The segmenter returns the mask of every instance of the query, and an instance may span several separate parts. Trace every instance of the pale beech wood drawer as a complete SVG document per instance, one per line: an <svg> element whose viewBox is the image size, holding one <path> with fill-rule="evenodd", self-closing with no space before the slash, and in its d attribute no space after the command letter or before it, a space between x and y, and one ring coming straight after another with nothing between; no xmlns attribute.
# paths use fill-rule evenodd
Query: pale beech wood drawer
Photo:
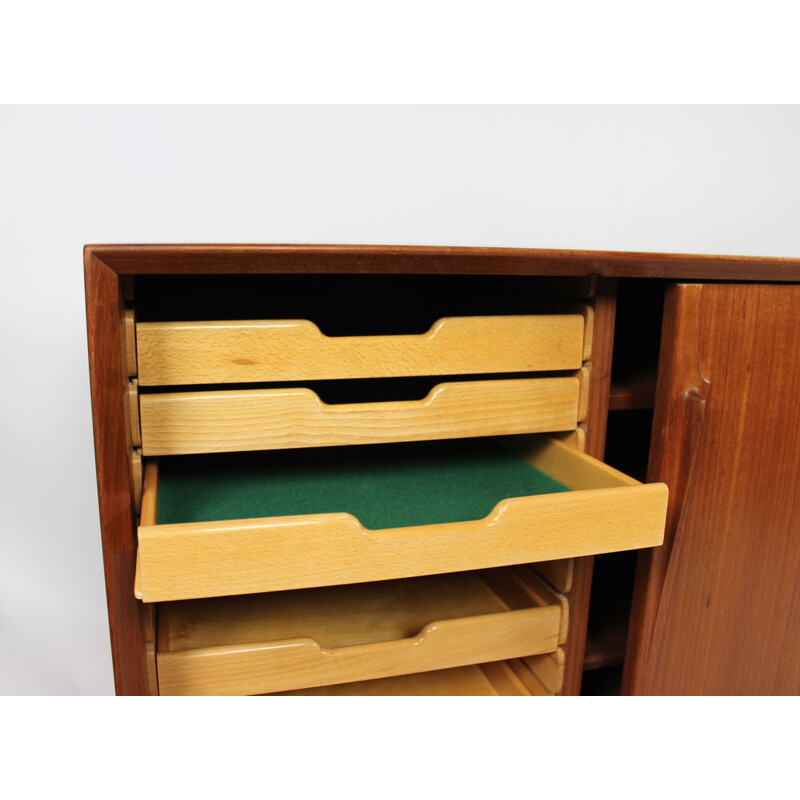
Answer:
<svg viewBox="0 0 800 800"><path fill-rule="evenodd" d="M581 382L577 376L546 378L456 381L439 384L422 400L358 403L326 404L308 388L252 389L156 393L142 394L139 399L142 451L144 455L171 455L397 442L574 430L578 423Z"/></svg>
<svg viewBox="0 0 800 800"><path fill-rule="evenodd" d="M566 639L568 602L525 566L306 590L178 602L161 605L157 660L160 694L257 694L376 679L553 652Z"/></svg>
<svg viewBox="0 0 800 800"><path fill-rule="evenodd" d="M476 517L460 517L460 521L427 523L416 517L412 524L369 527L344 509L323 513L281 513L274 516L225 516L207 521L157 523L158 473L154 460L147 463L141 523L138 532L136 595L147 602L177 600L363 582L503 566L654 546L662 543L668 489L662 484L643 485L550 437L537 435L529 437L509 437L524 459L513 463L513 470L539 470L545 486L550 478L563 486L543 494L520 496L517 488ZM481 498L484 475L461 485L457 464L441 491L430 489L435 504L453 503L464 511ZM393 499L402 518L418 513L402 493ZM467 449L457 452L466 465L471 443L441 442L436 446ZM383 511L391 506L385 482L374 498ZM402 468L387 474L392 486L402 481ZM274 456L320 452L313 451L281 451ZM505 462L490 461L493 476ZM207 488L200 486L201 500L208 500ZM349 475L334 474L350 487ZM253 492L252 486L243 493L243 503ZM191 471L185 479L196 490ZM395 448L399 445L377 445L373 448ZM196 456L187 458L221 458L225 456Z"/></svg>
<svg viewBox="0 0 800 800"><path fill-rule="evenodd" d="M495 662L485 664L350 683L277 693L292 696L529 696L533 694L546 694L534 683L530 685L531 678L527 677L528 685L521 679L507 662Z"/></svg>
<svg viewBox="0 0 800 800"><path fill-rule="evenodd" d="M309 320L275 320L184 322L142 322L135 325L139 386L299 381L410 376L574 370L581 368L584 349L584 318L579 314L547 315L452 317L438 320L426 334L327 337Z"/></svg>

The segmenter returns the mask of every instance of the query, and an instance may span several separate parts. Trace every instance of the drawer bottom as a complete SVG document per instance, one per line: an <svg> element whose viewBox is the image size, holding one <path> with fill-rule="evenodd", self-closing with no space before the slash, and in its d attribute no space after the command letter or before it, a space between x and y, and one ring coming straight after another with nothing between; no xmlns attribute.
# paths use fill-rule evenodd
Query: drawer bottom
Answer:
<svg viewBox="0 0 800 800"><path fill-rule="evenodd" d="M401 676L329 686L317 687L290 692L276 693L282 696L528 696L532 694L506 662L495 662L488 664L469 666Z"/></svg>

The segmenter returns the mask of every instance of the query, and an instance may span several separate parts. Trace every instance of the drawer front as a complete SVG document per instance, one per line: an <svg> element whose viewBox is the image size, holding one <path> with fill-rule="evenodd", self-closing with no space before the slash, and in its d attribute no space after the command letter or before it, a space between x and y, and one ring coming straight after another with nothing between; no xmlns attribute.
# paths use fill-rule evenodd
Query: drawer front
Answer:
<svg viewBox="0 0 800 800"><path fill-rule="evenodd" d="M438 385L424 400L411 401L325 405L314 392L304 388L143 394L140 399L143 455L166 455L364 444L572 430L577 426L581 386L577 377L508 380L462 381Z"/></svg>
<svg viewBox="0 0 800 800"><path fill-rule="evenodd" d="M348 512L205 522L155 524L155 513L144 511L154 507L158 476L154 464L148 464L143 505L143 523L139 529L138 572L138 596L147 602L252 593L388 579L533 562L660 545L663 537L667 490L663 484L641 485L595 460L547 437L533 437L526 457L569 491L505 499L483 519L368 530ZM458 487L449 484L448 495Z"/></svg>
<svg viewBox="0 0 800 800"><path fill-rule="evenodd" d="M159 686L161 694L256 694L283 691L415 673L555 651L561 637L564 597L557 596L531 573L496 570L480 574L464 573L362 585L176 603L162 609L158 659Z"/></svg>
<svg viewBox="0 0 800 800"><path fill-rule="evenodd" d="M584 345L584 319L578 314L478 317L453 317L439 320L426 334L406 335L327 337L309 320L191 322L148 322L136 324L139 382L140 386L262 382L567 370L581 368Z"/></svg>

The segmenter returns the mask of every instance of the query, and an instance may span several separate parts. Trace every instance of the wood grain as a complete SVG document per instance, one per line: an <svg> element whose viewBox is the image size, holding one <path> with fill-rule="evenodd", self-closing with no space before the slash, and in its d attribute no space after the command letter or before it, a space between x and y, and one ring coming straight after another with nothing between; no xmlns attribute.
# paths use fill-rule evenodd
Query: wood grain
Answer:
<svg viewBox="0 0 800 800"><path fill-rule="evenodd" d="M800 259L744 256L602 251L556 250L519 248L443 247L363 245L233 244L195 244L123 245L86 245L85 254L97 256L118 274L314 273L484 274L489 275L513 274L559 276L588 276L716 280L800 281Z"/></svg>
<svg viewBox="0 0 800 800"><path fill-rule="evenodd" d="M133 447L140 448L142 444L142 440L140 422L138 384L135 378L129 380L128 389L129 417L129 421L131 433L131 440Z"/></svg>
<svg viewBox="0 0 800 800"><path fill-rule="evenodd" d="M165 455L363 444L573 430L577 423L580 383L577 377L531 379L452 382L436 386L424 400L414 401L325 405L314 392L304 388L145 394L141 396L141 420L144 455Z"/></svg>
<svg viewBox="0 0 800 800"><path fill-rule="evenodd" d="M553 651L557 645L561 611L557 604L537 608L529 597L526 608L509 610L476 575L469 573L363 585L172 604L168 618L170 631L159 639L169 644L158 653L159 688L162 694L257 694L426 671Z"/></svg>
<svg viewBox="0 0 800 800"><path fill-rule="evenodd" d="M617 292L616 278L598 277L595 285L593 355L591 365L589 403L587 412L585 449L588 454L600 460L604 457L616 316ZM575 696L580 694L592 583L593 557L577 559L574 565L573 586L570 594L571 614L571 624L565 649L566 661L562 694Z"/></svg>
<svg viewBox="0 0 800 800"><path fill-rule="evenodd" d="M559 647L555 652L523 658L522 661L533 674L541 685L551 694L555 695L561 692L563 687L565 656L563 648Z"/></svg>
<svg viewBox="0 0 800 800"><path fill-rule="evenodd" d="M90 252L86 250L85 273L87 331L99 507L111 645L117 694L147 694L148 690L142 611L133 594L136 552L136 535L129 456L131 452L130 434L126 424L127 390L127 368L124 350L123 306L118 276Z"/></svg>
<svg viewBox="0 0 800 800"><path fill-rule="evenodd" d="M559 560L539 562L529 565L556 589L563 593L569 593L572 587L574 572L574 559L560 559Z"/></svg>
<svg viewBox="0 0 800 800"><path fill-rule="evenodd" d="M535 437L520 436L507 438L504 443L532 466L548 475L572 490L602 489L614 486L640 486L639 482L616 469L554 437L539 436Z"/></svg>
<svg viewBox="0 0 800 800"><path fill-rule="evenodd" d="M140 386L290 381L563 370L578 369L582 364L583 320L579 315L531 315L527 316L455 317L438 320L426 334L325 337L314 323L306 320L267 320L200 322L149 322L136 324L139 379Z"/></svg>
<svg viewBox="0 0 800 800"><path fill-rule="evenodd" d="M141 449L137 448L132 450L129 460L129 468L132 484L132 491L134 500L135 510L138 515L141 507L143 488L143 469Z"/></svg>
<svg viewBox="0 0 800 800"><path fill-rule="evenodd" d="M396 578L546 560L658 545L662 541L667 490L663 484L625 485L625 476L557 441L553 447L540 447L531 456L546 458L575 492L514 498L500 502L486 519L375 531L365 530L354 516L344 513L229 521L140 526L138 555L141 574L141 599L150 602L247 593Z"/></svg>
<svg viewBox="0 0 800 800"><path fill-rule="evenodd" d="M578 407L577 416L577 421L581 423L585 422L588 416L590 388L591 384L591 363L588 363L579 370L577 374L580 386Z"/></svg>
<svg viewBox="0 0 800 800"><path fill-rule="evenodd" d="M800 492L800 440L792 433L800 429L800 372L796 368L797 343L800 339L800 286L722 285L677 286L667 307L678 342L691 340L693 355L667 359L659 377L656 417L662 424L654 428L655 452L651 472L672 471L677 464L692 464L686 487L675 494L679 504L670 514L672 545L664 575L647 663L627 689L646 694L752 694L797 695L800 690L800 519L796 509ZM687 438L694 441L689 460L679 451Z"/></svg>
<svg viewBox="0 0 800 800"><path fill-rule="evenodd" d="M496 662L490 664L471 666L351 683L278 693L287 696L528 696L532 694L512 671L506 662Z"/></svg>
<svg viewBox="0 0 800 800"><path fill-rule="evenodd" d="M127 370L129 376L135 376L137 372L136 343L135 324L135 313L132 305L126 303L124 314L125 346L125 351Z"/></svg>
<svg viewBox="0 0 800 800"><path fill-rule="evenodd" d="M502 569L483 570L478 573L482 579L502 601L511 610L529 608L532 604L538 607L545 606L554 606L560 608L561 616L558 638L558 643L563 645L569 625L569 603L564 595L555 591L535 572L525 565Z"/></svg>
<svg viewBox="0 0 800 800"><path fill-rule="evenodd" d="M638 557L625 655L622 688L623 694L640 694L644 689L656 617L678 524L698 452L698 442L709 391L709 384L702 371L697 343L702 336L702 313L704 289L703 284L671 285L666 287L656 395L648 471L648 475L658 475L670 488L663 547L642 550Z"/></svg>

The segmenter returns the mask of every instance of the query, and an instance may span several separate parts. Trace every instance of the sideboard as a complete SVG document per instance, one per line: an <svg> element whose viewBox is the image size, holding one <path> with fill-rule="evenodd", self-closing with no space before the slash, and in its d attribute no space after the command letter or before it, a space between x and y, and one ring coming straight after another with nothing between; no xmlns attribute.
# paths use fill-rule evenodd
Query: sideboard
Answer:
<svg viewBox="0 0 800 800"><path fill-rule="evenodd" d="M534 694L797 694L800 690L800 369L800 259L515 249L317 245L87 245L84 254L88 339L99 505L111 643L117 694Z"/></svg>

